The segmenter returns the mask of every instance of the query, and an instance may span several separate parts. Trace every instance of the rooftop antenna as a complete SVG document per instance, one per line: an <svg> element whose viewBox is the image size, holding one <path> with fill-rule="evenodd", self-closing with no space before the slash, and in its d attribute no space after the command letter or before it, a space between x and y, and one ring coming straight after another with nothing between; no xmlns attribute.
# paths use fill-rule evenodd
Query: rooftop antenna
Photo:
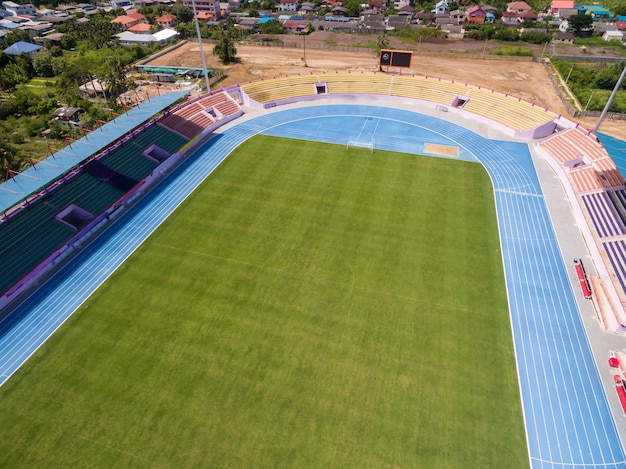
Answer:
<svg viewBox="0 0 626 469"><path fill-rule="evenodd" d="M596 125L593 130L594 134L596 134L600 126L603 119L610 108L617 93L626 75L626 61L624 61L624 68L610 96L600 116Z"/></svg>
<svg viewBox="0 0 626 469"><path fill-rule="evenodd" d="M196 30L199 44L199 48L202 61L203 71L207 93L210 92L210 85L207 68L205 55L204 54L202 40L200 33L200 29L198 20L197 15L196 4L195 0L192 0L192 4L195 23Z"/></svg>

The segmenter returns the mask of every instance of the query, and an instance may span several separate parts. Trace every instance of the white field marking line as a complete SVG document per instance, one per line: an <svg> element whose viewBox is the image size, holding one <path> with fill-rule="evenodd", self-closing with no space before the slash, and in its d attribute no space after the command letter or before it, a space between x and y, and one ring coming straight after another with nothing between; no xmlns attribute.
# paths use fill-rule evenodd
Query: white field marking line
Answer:
<svg viewBox="0 0 626 469"><path fill-rule="evenodd" d="M90 443L103 447L107 449L130 457L136 459L149 463L152 466L169 468L170 466L166 464L161 464L137 455L133 453L119 449L110 445L93 440L80 435L76 435L76 439L81 439Z"/></svg>

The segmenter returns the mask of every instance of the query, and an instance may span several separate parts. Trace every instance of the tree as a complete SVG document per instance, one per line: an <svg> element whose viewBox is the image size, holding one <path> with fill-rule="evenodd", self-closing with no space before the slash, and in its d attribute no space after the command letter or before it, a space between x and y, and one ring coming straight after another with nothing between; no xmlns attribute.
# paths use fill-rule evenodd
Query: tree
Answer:
<svg viewBox="0 0 626 469"><path fill-rule="evenodd" d="M385 34L380 34L377 39L377 48L378 52L379 52L384 49L388 49L390 45L389 37Z"/></svg>
<svg viewBox="0 0 626 469"><path fill-rule="evenodd" d="M574 35L578 37L586 35L592 30L593 19L590 15L584 14L578 14L570 17L568 20L569 27L572 31Z"/></svg>
<svg viewBox="0 0 626 469"><path fill-rule="evenodd" d="M271 20L260 24L260 29L261 33L266 34L285 34L285 27L278 21L273 19Z"/></svg>
<svg viewBox="0 0 626 469"><path fill-rule="evenodd" d="M21 165L20 163L22 159L18 149L15 146L8 142L4 141L4 139L0 139L0 162L1 170L0 177L4 180L5 172L5 168L15 171L19 170Z"/></svg>
<svg viewBox="0 0 626 469"><path fill-rule="evenodd" d="M217 56L223 64L235 62L236 56L237 51L233 41L228 34L221 32L220 37L217 44L213 47L213 55Z"/></svg>
<svg viewBox="0 0 626 469"><path fill-rule="evenodd" d="M358 17L361 11L362 11L362 6L361 8L362 1L358 0L346 0L342 5L345 9L346 7L346 12L347 16L352 17Z"/></svg>
<svg viewBox="0 0 626 469"><path fill-rule="evenodd" d="M177 10L175 14L179 22L184 23L191 22L194 18L193 12L190 8L186 7L182 7Z"/></svg>

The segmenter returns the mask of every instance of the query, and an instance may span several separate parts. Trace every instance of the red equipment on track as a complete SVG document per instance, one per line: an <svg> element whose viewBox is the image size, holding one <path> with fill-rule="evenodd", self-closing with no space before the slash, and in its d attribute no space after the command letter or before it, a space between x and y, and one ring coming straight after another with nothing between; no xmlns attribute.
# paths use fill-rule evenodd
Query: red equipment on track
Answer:
<svg viewBox="0 0 626 469"><path fill-rule="evenodd" d="M591 299L592 295L591 287L589 282L583 265L580 259L576 258L574 261L576 271L583 294L586 299Z"/></svg>

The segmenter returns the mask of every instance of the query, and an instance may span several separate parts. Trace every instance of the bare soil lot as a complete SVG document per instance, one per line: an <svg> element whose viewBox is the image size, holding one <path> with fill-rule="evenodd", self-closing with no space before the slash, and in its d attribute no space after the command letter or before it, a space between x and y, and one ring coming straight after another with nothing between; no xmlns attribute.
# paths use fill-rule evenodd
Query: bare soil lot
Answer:
<svg viewBox="0 0 626 469"><path fill-rule="evenodd" d="M543 64L527 61L491 60L475 58L485 50L485 43L474 41L448 41L423 42L419 49L428 56L414 55L412 68L405 72L454 80L458 80L508 93L539 104L571 118L555 92ZM360 52L321 49L329 44L352 47L364 44L376 37L369 35L361 36L317 31L308 36L285 36L285 45L296 44L301 48L277 47L267 47L245 44L236 44L238 63L224 66L212 54L213 44L203 44L208 69L224 70L227 76L220 84L227 85L276 75L338 70L373 71L378 69L378 58L373 50ZM197 42L188 42L173 51L150 62L149 65L191 66L201 67L201 59ZM599 130L625 140L626 136L626 121L616 121L605 120ZM587 128L594 128L597 118L577 119ZM564 53L576 53L574 49L560 52ZM488 45L485 57L489 57L488 50L494 46ZM440 50L442 57L432 56ZM306 39L306 51L302 46ZM399 44L394 44L394 48L401 48Z"/></svg>

